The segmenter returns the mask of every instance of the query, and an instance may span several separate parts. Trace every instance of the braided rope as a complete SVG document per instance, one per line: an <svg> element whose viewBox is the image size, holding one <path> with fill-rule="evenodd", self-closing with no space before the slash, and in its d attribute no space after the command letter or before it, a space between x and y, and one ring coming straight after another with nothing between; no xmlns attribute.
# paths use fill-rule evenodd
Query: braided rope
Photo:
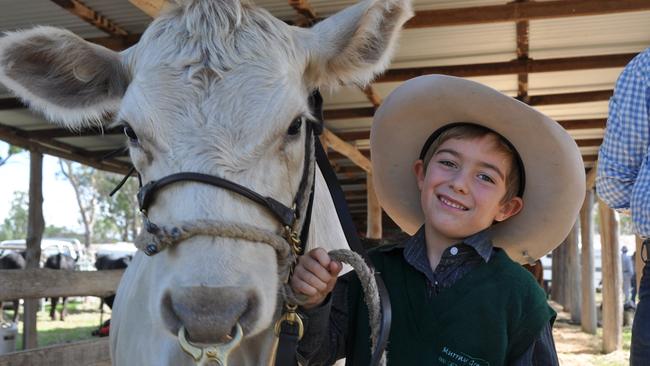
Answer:
<svg viewBox="0 0 650 366"><path fill-rule="evenodd" d="M283 288L283 296L285 301L299 305L304 304L307 296L299 294L295 294L288 283L288 278L296 258L285 238L271 231L263 229L244 223L236 223L214 220L198 220L195 222L182 224L171 228L154 226L153 234L143 229L135 240L136 247L146 253L151 251L155 253L176 245L181 242L195 236L211 236L265 243L271 246L277 252L279 274L285 284ZM349 264L356 272L362 286L364 294L364 300L368 308L371 334L372 353L376 349L381 319L381 308L379 294L373 271L366 264L360 255L351 250L345 249L339 249L328 252L333 260ZM386 352L385 350L380 361L380 366L386 366ZM156 248L154 252L152 245Z"/></svg>

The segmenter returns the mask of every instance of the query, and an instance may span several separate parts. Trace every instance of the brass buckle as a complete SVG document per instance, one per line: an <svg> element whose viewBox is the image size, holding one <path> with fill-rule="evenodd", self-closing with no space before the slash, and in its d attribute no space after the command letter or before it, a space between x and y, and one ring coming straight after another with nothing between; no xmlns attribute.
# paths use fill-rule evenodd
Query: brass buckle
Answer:
<svg viewBox="0 0 650 366"><path fill-rule="evenodd" d="M298 330L298 340L302 339L304 332L304 325L302 320L297 313L297 305L289 304L285 304L286 310L280 318L276 322L274 328L275 333L276 337L280 336L282 322L287 322L292 325L297 324Z"/></svg>

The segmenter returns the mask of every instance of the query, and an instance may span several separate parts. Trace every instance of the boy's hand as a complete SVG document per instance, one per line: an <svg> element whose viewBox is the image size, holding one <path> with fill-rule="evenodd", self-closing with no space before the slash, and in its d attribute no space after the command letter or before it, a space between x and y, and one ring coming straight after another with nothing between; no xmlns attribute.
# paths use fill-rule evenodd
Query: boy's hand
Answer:
<svg viewBox="0 0 650 366"><path fill-rule="evenodd" d="M296 265L291 281L291 287L296 294L306 294L308 298L306 303L301 306L307 310L321 304L334 287L338 275L342 268L341 264L332 260L324 249L320 248L315 248L304 255L300 256Z"/></svg>

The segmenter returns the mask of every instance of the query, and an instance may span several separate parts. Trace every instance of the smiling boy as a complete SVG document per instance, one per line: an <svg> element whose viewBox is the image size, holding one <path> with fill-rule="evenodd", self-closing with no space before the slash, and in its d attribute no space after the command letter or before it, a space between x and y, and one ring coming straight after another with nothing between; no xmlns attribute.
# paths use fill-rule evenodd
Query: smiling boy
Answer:
<svg viewBox="0 0 650 366"><path fill-rule="evenodd" d="M550 327L556 314L547 304L544 294L530 274L514 261L530 263L554 248L564 239L572 227L583 200L585 189L584 167L575 142L557 123L528 106L483 85L457 78L432 75L409 80L390 95L376 114L371 133L371 151L374 183L382 207L402 229L413 236L401 244L381 248L371 253L371 258L387 287L392 305L392 323L388 347L388 365L558 365ZM345 356L349 365L368 365L370 356L368 316L357 277L352 273L337 279L341 266L330 259L323 249L315 249L300 258L291 282L294 291L309 297L302 310L307 323L306 335L298 346L303 365L325 365Z"/></svg>

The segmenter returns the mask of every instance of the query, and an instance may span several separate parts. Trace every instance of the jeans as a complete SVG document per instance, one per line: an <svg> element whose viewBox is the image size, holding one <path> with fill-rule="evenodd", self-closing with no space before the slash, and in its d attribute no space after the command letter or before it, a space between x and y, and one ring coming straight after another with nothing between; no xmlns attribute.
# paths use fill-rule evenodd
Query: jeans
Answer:
<svg viewBox="0 0 650 366"><path fill-rule="evenodd" d="M646 366L650 365L650 260L647 259L650 254L650 239L644 240L644 247L641 254L645 261L638 295L640 300L637 306L633 324L630 357L630 366Z"/></svg>

